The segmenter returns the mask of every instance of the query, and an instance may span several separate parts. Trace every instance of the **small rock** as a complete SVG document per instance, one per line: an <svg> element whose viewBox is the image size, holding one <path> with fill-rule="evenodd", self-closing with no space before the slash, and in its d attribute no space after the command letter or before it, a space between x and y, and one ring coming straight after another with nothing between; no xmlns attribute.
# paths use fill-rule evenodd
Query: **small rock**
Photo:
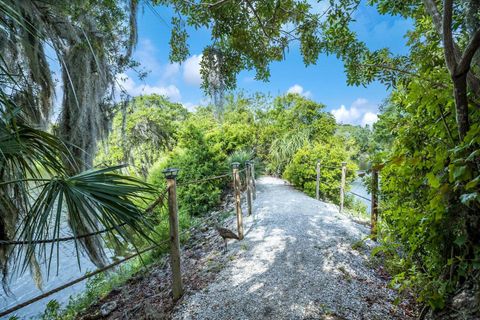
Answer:
<svg viewBox="0 0 480 320"><path fill-rule="evenodd" d="M112 313L117 307L117 303L116 301L113 301L106 303L101 306L100 311L102 316L105 317Z"/></svg>
<svg viewBox="0 0 480 320"><path fill-rule="evenodd" d="M452 302L453 309L458 310L466 310L470 308L472 308L477 305L475 292L473 290L463 289L462 291L453 297Z"/></svg>

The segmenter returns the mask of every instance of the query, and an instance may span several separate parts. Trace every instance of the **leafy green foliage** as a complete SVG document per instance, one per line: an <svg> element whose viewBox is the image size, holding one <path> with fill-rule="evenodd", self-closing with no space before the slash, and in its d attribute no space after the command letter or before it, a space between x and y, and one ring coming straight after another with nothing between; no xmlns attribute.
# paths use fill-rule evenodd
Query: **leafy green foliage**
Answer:
<svg viewBox="0 0 480 320"><path fill-rule="evenodd" d="M204 27L210 29L214 45L210 45L205 48L203 54L202 69L203 87L208 89L219 84L210 82L212 73L217 73L220 68L221 82L227 90L235 87L237 74L244 69L255 69L257 79L267 80L270 74L268 65L272 61L281 61L284 56L284 51L293 39L300 39L301 47L306 63L313 63L319 54L320 48L316 32L319 24L317 15L309 13L310 6L303 1L247 1L239 3L228 1L215 2L172 0L160 0L156 2L172 7L177 13L183 17L185 22L196 28ZM183 52L187 38L178 37L179 30L173 30L171 39L185 40L174 45L171 56L178 58L179 52ZM294 31L286 30L285 25L291 25ZM216 63L221 60L220 64Z"/></svg>
<svg viewBox="0 0 480 320"><path fill-rule="evenodd" d="M188 115L187 111L182 105L168 101L165 97L157 95L144 96L136 97L126 106L124 111L117 113L113 120L112 131L104 145L97 156L96 162L109 165L116 165L120 163L129 163L130 172L142 177L146 178L151 167L164 153L173 149L177 142L177 133L180 123L186 119Z"/></svg>
<svg viewBox="0 0 480 320"><path fill-rule="evenodd" d="M332 142L324 143L319 142L313 145L306 145L297 151L294 155L292 160L287 166L284 173L284 177L295 185L299 187L311 196L315 196L316 180L316 166L317 160L320 160L322 167L320 177L320 190L322 198L330 200L335 203L339 203L339 193L341 177L341 163L348 159L348 154L343 147L342 143L332 139ZM347 182L354 181L356 167L352 162L347 162Z"/></svg>
<svg viewBox="0 0 480 320"><path fill-rule="evenodd" d="M218 149L210 142L203 131L193 121L185 122L179 137L179 144L170 154L159 162L151 172L149 179L156 186L165 186L165 178L162 172L165 168L180 168L177 180L179 185L177 192L178 198L179 209L182 214L197 216L207 213L207 211L219 203L222 190L227 184L228 179L215 180L204 183L194 183L190 184L189 182L203 179L204 178L223 174L228 172L229 168L225 163L226 155Z"/></svg>
<svg viewBox="0 0 480 320"><path fill-rule="evenodd" d="M438 310L446 307L449 297L459 284L469 281L470 277L478 273L479 250L480 245L473 229L479 227L476 216L480 209L478 195L478 166L479 130L478 121L472 126L463 143L456 136L454 109L450 88L442 87L426 89L424 81L413 79L406 85L397 87L384 108L379 122L375 124L373 149L376 157L387 161L381 172L382 222L380 226L383 244L382 249L395 276L392 284L399 289L415 288L419 295L419 300ZM438 79L439 73L435 70L422 76ZM473 119L480 119L478 110L469 113ZM420 65L432 63L423 58L418 61Z"/></svg>
<svg viewBox="0 0 480 320"><path fill-rule="evenodd" d="M343 124L338 126L335 135L344 141L345 147L350 155L350 159L358 163L362 169L366 169L367 165L368 157L368 151L370 150L371 138L371 131L369 127L362 127L358 125L354 126L354 125Z"/></svg>
<svg viewBox="0 0 480 320"><path fill-rule="evenodd" d="M24 117L22 110L14 107L14 103L3 95L3 109L0 118L0 149L2 170L0 176L0 204L3 214L0 220L0 239L5 240L16 240L29 242L12 254L12 248L4 246L0 251L0 269L5 280L10 268L16 268L25 271L29 266L38 285L42 282L40 268L37 258L42 257L49 271L53 252L58 249L58 242L52 240L49 252L46 243L34 243L39 240L60 238L60 225L68 219L70 229L74 235L82 235L95 232L104 228L110 230L109 234L115 233L117 243L132 239L131 234L136 234L148 238L148 224L141 210L141 204L152 190L148 184L133 178L121 175L115 172L119 167L93 169L72 175L69 169L76 166L76 161L68 151L62 140L47 132L32 128ZM94 263L101 266L105 260L100 236L78 239L75 243L85 249ZM71 163L66 167L65 162Z"/></svg>
<svg viewBox="0 0 480 320"><path fill-rule="evenodd" d="M323 111L325 106L295 94L287 94L289 95L277 97L273 102L273 106L266 110L260 111L258 116L261 129L258 134L260 144L258 153L261 158L267 162L267 170L277 175L281 175L297 150L312 141L327 141L333 134L335 130L335 121L332 115Z"/></svg>

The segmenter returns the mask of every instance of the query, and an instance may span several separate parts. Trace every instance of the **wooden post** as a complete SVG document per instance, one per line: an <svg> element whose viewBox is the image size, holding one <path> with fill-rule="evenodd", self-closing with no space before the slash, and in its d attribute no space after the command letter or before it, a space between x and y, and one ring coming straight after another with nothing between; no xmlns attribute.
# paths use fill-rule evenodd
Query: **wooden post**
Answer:
<svg viewBox="0 0 480 320"><path fill-rule="evenodd" d="M250 161L246 161L245 165L246 167L246 180L247 190L246 188L247 195L248 215L250 216L252 213L252 187L251 168Z"/></svg>
<svg viewBox="0 0 480 320"><path fill-rule="evenodd" d="M252 186L253 200L257 199L256 198L256 189L255 172L255 165L254 160L252 160L250 161L251 169L251 174Z"/></svg>
<svg viewBox="0 0 480 320"><path fill-rule="evenodd" d="M372 186L371 199L371 238L376 241L377 232L378 210L378 169L374 168L372 170L372 182L371 188Z"/></svg>
<svg viewBox="0 0 480 320"><path fill-rule="evenodd" d="M235 191L235 204L237 220L237 230L238 236L240 240L243 239L243 219L241 205L240 177L238 167L239 167L239 163L238 162L234 162L233 164L232 162L233 175L233 179Z"/></svg>
<svg viewBox="0 0 480 320"><path fill-rule="evenodd" d="M316 199L319 200L320 200L320 160L317 160L316 167Z"/></svg>
<svg viewBox="0 0 480 320"><path fill-rule="evenodd" d="M180 246L179 231L178 208L176 194L176 176L179 170L173 168L169 168L163 171L167 180L168 196L169 221L170 231L170 261L172 273L172 283L173 299L178 300L183 294L183 286L181 274Z"/></svg>
<svg viewBox="0 0 480 320"><path fill-rule="evenodd" d="M345 191L346 173L346 169L347 171L346 164L347 164L346 162L342 162L342 166L341 171L342 169L341 176L340 197L340 213L342 213L344 208L344 199Z"/></svg>

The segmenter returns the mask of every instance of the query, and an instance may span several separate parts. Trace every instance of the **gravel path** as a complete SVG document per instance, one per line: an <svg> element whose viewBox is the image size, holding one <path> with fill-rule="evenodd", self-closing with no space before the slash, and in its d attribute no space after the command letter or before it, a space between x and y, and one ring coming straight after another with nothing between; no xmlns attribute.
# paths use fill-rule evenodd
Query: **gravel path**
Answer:
<svg viewBox="0 0 480 320"><path fill-rule="evenodd" d="M409 319L406 303L395 306L392 301L397 297L394 291L387 288L387 283L368 265L368 252L373 244L369 241L359 250L352 249L352 245L369 234L367 228L340 214L335 206L317 201L285 184L283 180L270 177L263 177L257 181L257 197L254 208L254 215L245 219L245 240L230 243L228 253L230 260L215 281L202 290L184 298L173 316L174 319L356 319Z"/></svg>

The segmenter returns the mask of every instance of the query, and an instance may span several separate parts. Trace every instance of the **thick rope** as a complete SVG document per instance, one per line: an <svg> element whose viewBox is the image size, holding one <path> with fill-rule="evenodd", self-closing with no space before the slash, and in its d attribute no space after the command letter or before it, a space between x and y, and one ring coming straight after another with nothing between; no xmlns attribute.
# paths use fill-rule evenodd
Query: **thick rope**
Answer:
<svg viewBox="0 0 480 320"><path fill-rule="evenodd" d="M45 298L55 293L72 286L76 284L94 276L98 274L106 271L133 258L138 256L155 248L169 241L168 239L161 242L146 248L131 255L119 260L112 263L104 267L97 269L94 271L55 288L37 296L22 303L16 305L10 308L0 312L0 318L25 307L29 305Z"/></svg>
<svg viewBox="0 0 480 320"><path fill-rule="evenodd" d="M220 179L225 177L229 177L231 174L229 173L227 174L220 175L218 176L208 177L203 179L187 181L188 182L182 182L177 184L177 187L181 187L193 184L199 184L210 181Z"/></svg>
<svg viewBox="0 0 480 320"><path fill-rule="evenodd" d="M163 244L168 242L171 239L167 239L162 241L124 258L116 261L108 265L64 284L17 305L0 312L0 317L2 317L12 313L29 305L45 298L55 293L79 283L96 275L106 271L131 259L158 247ZM179 236L186 234L188 232L192 232L199 229L198 227L207 221L214 220L214 217L208 216L197 222L197 226L192 227L179 233ZM160 203L164 204L165 191L159 197L147 210L152 210ZM230 174L225 175L208 178L209 180L222 178ZM59 241L59 239L55 239L51 241ZM107 231L103 230L101 231L105 232ZM89 236L88 234L83 236ZM48 239L43 241L49 241ZM74 238L78 239L79 237Z"/></svg>
<svg viewBox="0 0 480 320"><path fill-rule="evenodd" d="M355 196L359 197L363 199L371 202L371 199L368 198L353 192L349 191L346 192L349 193Z"/></svg>
<svg viewBox="0 0 480 320"><path fill-rule="evenodd" d="M69 241L77 240L97 235L112 231L117 229L126 225L126 222L118 225L91 233L74 236L64 237L52 239L46 239L30 241L26 240L0 240L0 245L21 245L44 244ZM166 194L165 190L145 211L148 215L160 204L164 203L164 198Z"/></svg>

